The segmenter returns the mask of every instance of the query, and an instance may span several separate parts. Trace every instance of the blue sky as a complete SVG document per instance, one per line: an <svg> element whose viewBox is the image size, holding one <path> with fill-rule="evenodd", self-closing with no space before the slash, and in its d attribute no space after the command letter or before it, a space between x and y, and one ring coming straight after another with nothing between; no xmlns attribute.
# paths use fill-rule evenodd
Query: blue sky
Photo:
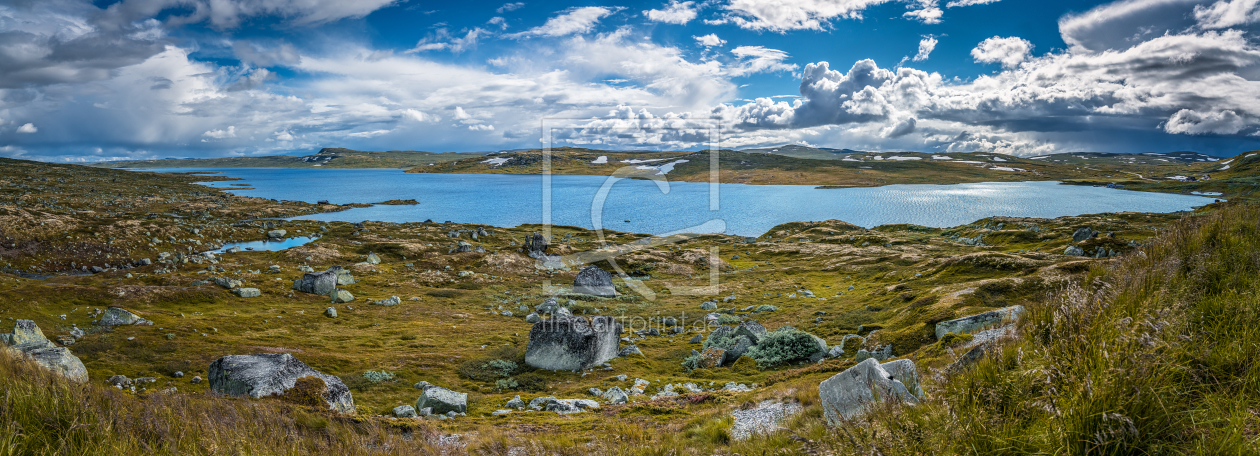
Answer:
<svg viewBox="0 0 1260 456"><path fill-rule="evenodd" d="M1260 147L1260 48L1256 44L1260 0L1062 0L739 0L612 2L465 2L298 0L17 0L0 4L0 156L62 161L307 153L326 147L389 150L471 151L539 147L543 123L566 125L553 144L608 148L686 149L704 147L710 129L720 125L721 147L740 148L788 143L867 150L945 152L979 151L1025 155L1082 151L1133 152L1191 150L1225 156Z"/></svg>

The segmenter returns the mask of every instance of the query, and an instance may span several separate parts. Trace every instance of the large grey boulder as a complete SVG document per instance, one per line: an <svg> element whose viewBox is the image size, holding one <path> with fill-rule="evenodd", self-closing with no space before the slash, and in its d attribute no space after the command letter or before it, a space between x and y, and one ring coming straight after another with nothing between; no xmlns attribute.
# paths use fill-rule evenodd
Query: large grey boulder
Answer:
<svg viewBox="0 0 1260 456"><path fill-rule="evenodd" d="M864 414L874 403L888 400L913 404L919 402L917 376L913 363L907 360L900 360L882 365L872 357L820 383L819 388L820 400L824 409L824 414L829 423L836 425ZM911 383L913 388L907 386L906 382Z"/></svg>
<svg viewBox="0 0 1260 456"><path fill-rule="evenodd" d="M725 351L721 365L731 365L748 351L754 344L747 336L738 336L734 345Z"/></svg>
<svg viewBox="0 0 1260 456"><path fill-rule="evenodd" d="M272 230L267 232L268 237L275 239L280 239L285 237L288 231L281 229Z"/></svg>
<svg viewBox="0 0 1260 456"><path fill-rule="evenodd" d="M330 270L319 272L307 273L301 278L295 281L292 289L303 292L320 295L329 295L335 290L338 283L338 278L336 272Z"/></svg>
<svg viewBox="0 0 1260 456"><path fill-rule="evenodd" d="M603 393L602 397L611 404L621 404L626 403L629 399L628 394L618 386L614 386Z"/></svg>
<svg viewBox="0 0 1260 456"><path fill-rule="evenodd" d="M57 346L46 338L40 329L32 320L16 320L13 333L0 335L0 341L9 346L5 349L30 359L40 366L59 374L73 381L84 382L88 381L88 373L83 363L66 348Z"/></svg>
<svg viewBox="0 0 1260 456"><path fill-rule="evenodd" d="M1074 242L1079 242L1087 240L1093 238L1099 233L1088 227L1084 227L1079 229L1075 231L1072 238Z"/></svg>
<svg viewBox="0 0 1260 456"><path fill-rule="evenodd" d="M1023 306L1018 305L938 323L934 334L939 339L947 333L962 334L969 334L989 327L1001 325L1018 319L1025 311Z"/></svg>
<svg viewBox="0 0 1260 456"><path fill-rule="evenodd" d="M354 301L355 297L348 291L343 289L335 289L330 295L332 303L346 303Z"/></svg>
<svg viewBox="0 0 1260 456"><path fill-rule="evenodd" d="M339 378L319 372L287 353L276 354L229 355L212 362L208 369L209 383L211 390L221 394L259 398L271 396L281 396L294 387L298 379L304 377L314 377L324 381L326 388L322 397L330 408L342 413L354 413L355 409L350 391Z"/></svg>
<svg viewBox="0 0 1260 456"><path fill-rule="evenodd" d="M617 294L613 285L611 274L599 267L587 265L577 275L575 279L573 292L578 293L603 297L616 297Z"/></svg>
<svg viewBox="0 0 1260 456"><path fill-rule="evenodd" d="M432 413L437 414L442 414L454 411L458 413L466 413L467 409L467 394L455 392L448 389L432 385L427 385L423 390L422 394L417 400L415 408L418 409L430 408Z"/></svg>
<svg viewBox="0 0 1260 456"><path fill-rule="evenodd" d="M538 369L578 371L610 360L618 356L622 324L612 317L595 317L591 320L581 317L570 316L553 318L536 323L531 330L525 357L525 363Z"/></svg>
<svg viewBox="0 0 1260 456"><path fill-rule="evenodd" d="M111 306L104 312L98 322L99 325L104 326L149 325L153 323L144 319L132 312L119 307Z"/></svg>
<svg viewBox="0 0 1260 456"><path fill-rule="evenodd" d="M757 344L768 332L766 328L758 322L748 321L739 324L734 331L734 336L743 336L748 338L753 345Z"/></svg>

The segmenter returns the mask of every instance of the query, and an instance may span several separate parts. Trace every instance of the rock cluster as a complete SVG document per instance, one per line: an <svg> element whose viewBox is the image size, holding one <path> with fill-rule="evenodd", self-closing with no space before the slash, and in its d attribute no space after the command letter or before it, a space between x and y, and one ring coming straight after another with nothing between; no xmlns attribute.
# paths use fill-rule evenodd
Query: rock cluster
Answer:
<svg viewBox="0 0 1260 456"><path fill-rule="evenodd" d="M0 345L5 345L8 351L24 356L41 366L74 381L85 383L88 379L88 373L83 363L66 348L57 346L46 338L40 329L33 321L20 319L16 322L12 333L0 334Z"/></svg>

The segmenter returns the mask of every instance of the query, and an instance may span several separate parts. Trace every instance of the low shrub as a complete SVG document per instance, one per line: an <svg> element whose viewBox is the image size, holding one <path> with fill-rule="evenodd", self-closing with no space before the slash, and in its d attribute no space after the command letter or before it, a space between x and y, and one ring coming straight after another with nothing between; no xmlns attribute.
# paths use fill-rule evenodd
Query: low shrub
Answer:
<svg viewBox="0 0 1260 456"><path fill-rule="evenodd" d="M809 360L812 357L817 355L820 349L820 345L816 337L812 335L789 326L785 326L770 332L756 345L750 348L745 354L763 368L773 368Z"/></svg>

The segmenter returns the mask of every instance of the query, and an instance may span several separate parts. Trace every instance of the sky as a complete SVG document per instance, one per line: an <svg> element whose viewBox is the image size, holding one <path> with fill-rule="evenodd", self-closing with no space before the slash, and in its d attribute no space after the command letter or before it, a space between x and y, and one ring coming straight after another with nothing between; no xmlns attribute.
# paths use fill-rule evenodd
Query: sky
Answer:
<svg viewBox="0 0 1260 456"><path fill-rule="evenodd" d="M762 0L541 2L382 0L0 0L0 156L64 162L165 158L308 154L327 146L372 150L483 151L568 145L606 149L691 150L710 147L743 148L789 144L874 151L988 152L1027 156L1069 152L1165 152L1187 150L1228 157L1260 146L1260 0Z"/></svg>

